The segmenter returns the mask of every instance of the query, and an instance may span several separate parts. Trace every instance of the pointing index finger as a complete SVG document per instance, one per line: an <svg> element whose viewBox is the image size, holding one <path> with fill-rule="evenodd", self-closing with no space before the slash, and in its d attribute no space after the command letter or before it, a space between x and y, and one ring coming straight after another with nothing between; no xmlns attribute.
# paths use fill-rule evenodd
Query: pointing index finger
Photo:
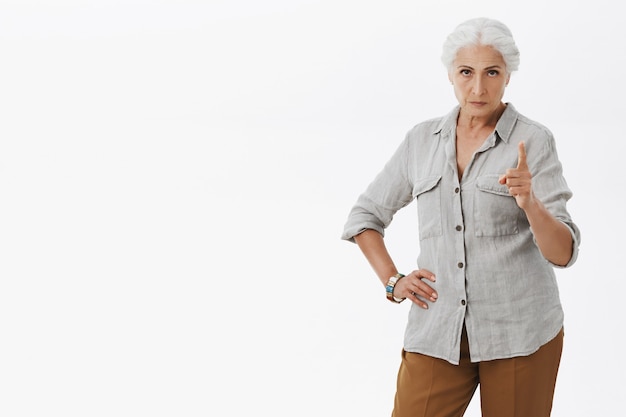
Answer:
<svg viewBox="0 0 626 417"><path fill-rule="evenodd" d="M522 140L518 146L518 163L517 168L528 169L526 153L525 144Z"/></svg>

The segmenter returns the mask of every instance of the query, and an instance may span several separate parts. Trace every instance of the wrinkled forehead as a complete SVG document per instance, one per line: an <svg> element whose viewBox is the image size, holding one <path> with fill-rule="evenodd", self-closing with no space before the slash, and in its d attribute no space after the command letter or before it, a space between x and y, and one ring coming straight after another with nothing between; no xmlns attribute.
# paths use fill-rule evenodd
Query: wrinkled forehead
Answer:
<svg viewBox="0 0 626 417"><path fill-rule="evenodd" d="M501 53L491 46L487 45L471 45L459 49L456 54L454 62L454 68L464 66L476 69L499 67L504 69L506 65L502 56Z"/></svg>

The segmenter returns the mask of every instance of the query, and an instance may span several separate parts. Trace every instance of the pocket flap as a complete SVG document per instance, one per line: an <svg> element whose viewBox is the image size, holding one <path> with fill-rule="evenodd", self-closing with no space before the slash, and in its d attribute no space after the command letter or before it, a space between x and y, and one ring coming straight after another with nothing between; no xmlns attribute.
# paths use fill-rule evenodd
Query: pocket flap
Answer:
<svg viewBox="0 0 626 417"><path fill-rule="evenodd" d="M511 197L508 187L504 184L499 184L499 179L500 175L495 174L493 175L487 175L479 177L477 179L476 185L478 189L482 191L487 192L494 194Z"/></svg>
<svg viewBox="0 0 626 417"><path fill-rule="evenodd" d="M412 194L414 198L436 187L440 180L442 176L432 176L434 177L429 177L422 179L418 181L414 184Z"/></svg>

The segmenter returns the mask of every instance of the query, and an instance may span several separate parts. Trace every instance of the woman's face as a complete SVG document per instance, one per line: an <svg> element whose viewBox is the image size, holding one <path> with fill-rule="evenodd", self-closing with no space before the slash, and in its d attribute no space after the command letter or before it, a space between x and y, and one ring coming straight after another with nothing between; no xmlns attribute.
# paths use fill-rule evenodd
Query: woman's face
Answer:
<svg viewBox="0 0 626 417"><path fill-rule="evenodd" d="M455 95L461 107L461 111L465 116L476 117L489 117L497 111L502 101L506 85L508 84L510 77L506 70L506 66L501 54L489 46L479 45L481 46L471 46L460 49L457 54L454 62L452 71L447 75L454 86Z"/></svg>

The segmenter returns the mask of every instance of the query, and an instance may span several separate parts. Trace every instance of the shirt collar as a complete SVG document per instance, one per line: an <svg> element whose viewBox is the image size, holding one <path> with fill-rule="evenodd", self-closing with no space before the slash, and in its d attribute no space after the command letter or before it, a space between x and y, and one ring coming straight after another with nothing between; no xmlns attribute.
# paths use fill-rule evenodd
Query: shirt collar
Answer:
<svg viewBox="0 0 626 417"><path fill-rule="evenodd" d="M506 143L508 143L513 128L518 118L519 114L512 103L506 103L507 105L505 110L496 124L495 131L498 137ZM443 117L433 132L435 134L441 134L445 136L450 133L455 131L458 115L461 107L457 105L453 110Z"/></svg>
<svg viewBox="0 0 626 417"><path fill-rule="evenodd" d="M455 131L456 127L456 123L460 109L458 105L450 111L447 115L442 118L433 132L433 134L441 134L444 138L450 133Z"/></svg>
<svg viewBox="0 0 626 417"><path fill-rule="evenodd" d="M518 118L519 114L515 108L512 103L507 103L506 102L507 106L497 123L495 130L498 136L502 140L506 143L508 143L513 129L515 125Z"/></svg>

